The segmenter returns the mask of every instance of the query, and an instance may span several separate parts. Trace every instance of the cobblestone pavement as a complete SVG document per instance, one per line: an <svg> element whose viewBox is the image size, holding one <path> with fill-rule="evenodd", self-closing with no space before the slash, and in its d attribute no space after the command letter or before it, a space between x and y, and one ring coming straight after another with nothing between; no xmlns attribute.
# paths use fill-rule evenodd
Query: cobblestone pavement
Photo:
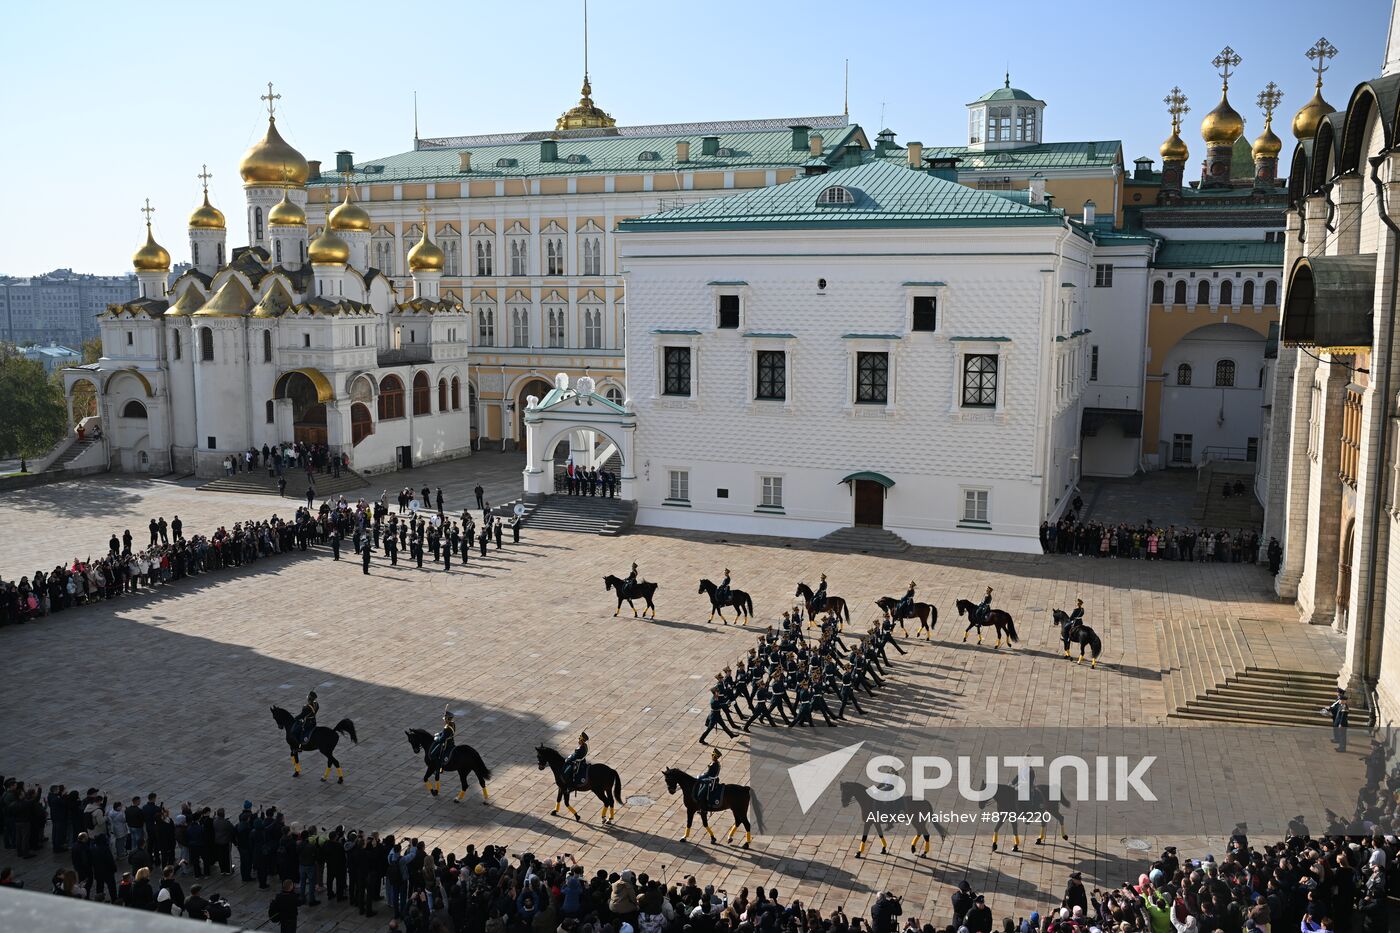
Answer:
<svg viewBox="0 0 1400 933"><path fill-rule="evenodd" d="M1119 885L1156 853L1129 848L1137 842L1099 834L1051 842L1022 854L991 853L988 837L956 836L936 843L930 859L914 859L905 848L856 862L852 838L755 838L752 851L678 840L685 814L659 777L667 765L700 771L709 753L697 745L711 675L743 657L754 631L708 623L696 582L729 566L765 621L791 605L795 582L829 574L832 593L850 599L860 621L877 595L902 593L911 577L942 613L933 644L906 642L888 687L866 705L867 715L926 730L957 723L1073 725L1152 723L1166 715L1157 632L1170 614L1199 614L1293 626L1288 609L1270 599L1263 570L1249 565L1176 564L951 552L914 552L896 557L831 554L779 539L739 539L644 530L615 539L527 531L521 544L445 572L376 563L365 577L356 562L292 555L1 631L7 672L0 682L0 773L102 789L126 799L155 789L168 804L276 804L301 821L408 833L449 850L492 842L539 854L572 853L586 866L693 874L729 890L762 883L816 907L865 911L878 890L904 892L907 915L946 919L950 888L966 876L1001 917L1057 902L1069 870L1082 870L1093 883ZM99 550L113 528L130 526L140 542L149 514L180 515L191 532L272 511L271 497L206 493L178 483L104 478L30 490L0 501L4 575ZM600 827L594 803L580 807L583 823L551 817L552 785L537 769L533 747L544 742L567 752L580 728L590 732L594 759L619 768L628 800L613 827ZM490 807L472 787L462 805L427 795L403 729L434 727L445 704L457 712L459 741L475 746L494 770ZM321 761L307 757L304 776L296 781L267 707L295 707L309 687L320 693L323 724L353 718L361 741L340 744L346 784L320 783ZM443 484L450 508L460 510L478 477L499 502L518 490L520 459L499 454L395 475L387 488ZM1010 651L960 641L952 602L990 584L1018 622L1023 641ZM1047 610L1071 605L1081 595L1107 647L1099 670L1062 662ZM660 587L656 622L612 617L600 576L624 572L633 559ZM332 906L305 911L303 929L380 930L380 923ZM226 878L215 883L238 907L234 922L264 923L266 896ZM743 780L748 740L721 739L727 780ZM46 855L18 868L30 887L45 888L56 863ZM1219 850L1223 839L1179 839L1184 853Z"/></svg>

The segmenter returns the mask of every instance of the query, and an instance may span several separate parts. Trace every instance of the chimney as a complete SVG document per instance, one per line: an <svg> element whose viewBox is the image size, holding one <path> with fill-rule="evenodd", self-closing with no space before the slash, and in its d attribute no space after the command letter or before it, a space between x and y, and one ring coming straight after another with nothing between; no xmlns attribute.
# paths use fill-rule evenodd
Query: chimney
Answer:
<svg viewBox="0 0 1400 933"><path fill-rule="evenodd" d="M877 135L876 150L881 153L897 147L895 133L888 129L882 129Z"/></svg>
<svg viewBox="0 0 1400 933"><path fill-rule="evenodd" d="M922 143L917 141L912 141L907 144L907 158L909 167L913 169L922 170L924 167L923 162Z"/></svg>
<svg viewBox="0 0 1400 933"><path fill-rule="evenodd" d="M1028 203L1033 206L1044 206L1046 203L1046 180L1042 177L1034 177L1030 179L1028 197Z"/></svg>
<svg viewBox="0 0 1400 933"><path fill-rule="evenodd" d="M842 152L842 161L843 167L852 167L859 166L862 160L860 144L855 142L844 145Z"/></svg>
<svg viewBox="0 0 1400 933"><path fill-rule="evenodd" d="M929 174L934 177L956 183L958 179L957 163L961 160L956 157L934 157L926 160L929 167Z"/></svg>
<svg viewBox="0 0 1400 933"><path fill-rule="evenodd" d="M336 154L336 173L341 174L348 172L353 171L353 153L349 151L338 151Z"/></svg>
<svg viewBox="0 0 1400 933"><path fill-rule="evenodd" d="M1149 179L1153 172L1153 167L1154 161L1147 157L1140 157L1134 160L1135 168L1133 178L1139 180Z"/></svg>
<svg viewBox="0 0 1400 933"><path fill-rule="evenodd" d="M459 154L459 172L468 174L471 170L471 159L472 155L471 151L461 151Z"/></svg>
<svg viewBox="0 0 1400 933"><path fill-rule="evenodd" d="M719 136L704 136L702 139L702 155L711 156L717 155L719 148Z"/></svg>
<svg viewBox="0 0 1400 933"><path fill-rule="evenodd" d="M1087 143L1086 157L1090 160L1093 160L1097 158L1096 142L1091 141Z"/></svg>
<svg viewBox="0 0 1400 933"><path fill-rule="evenodd" d="M1044 195L1044 203L1047 210L1053 210L1054 195L1048 193Z"/></svg>
<svg viewBox="0 0 1400 933"><path fill-rule="evenodd" d="M821 157L823 154L823 136L819 134L812 134L809 138L809 152L812 157Z"/></svg>
<svg viewBox="0 0 1400 933"><path fill-rule="evenodd" d="M690 161L689 150L690 152L690 145L689 141L682 140L676 142L676 161L679 163L685 163Z"/></svg>
<svg viewBox="0 0 1400 933"><path fill-rule="evenodd" d="M318 180L321 176L321 160L308 160L308 179L313 181Z"/></svg>
<svg viewBox="0 0 1400 933"><path fill-rule="evenodd" d="M1082 212L1082 223L1086 226L1091 227L1095 225L1096 203L1091 199L1084 201Z"/></svg>
<svg viewBox="0 0 1400 933"><path fill-rule="evenodd" d="M801 151L808 148L809 144L809 135L810 127L805 125L793 125L789 127L792 133L791 147L793 151Z"/></svg>
<svg viewBox="0 0 1400 933"><path fill-rule="evenodd" d="M540 142L540 161L546 163L551 163L557 161L557 141L553 139L545 139Z"/></svg>

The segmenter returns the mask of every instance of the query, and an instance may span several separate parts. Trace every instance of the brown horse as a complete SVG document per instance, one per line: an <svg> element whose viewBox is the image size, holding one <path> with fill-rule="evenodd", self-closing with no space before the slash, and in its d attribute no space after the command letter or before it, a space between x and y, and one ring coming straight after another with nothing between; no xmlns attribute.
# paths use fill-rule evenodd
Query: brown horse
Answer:
<svg viewBox="0 0 1400 933"><path fill-rule="evenodd" d="M998 637L993 648L1000 648L1004 634L1009 645L1018 640L1012 617L1001 609L990 609L983 618L979 618L976 604L966 599L958 599L957 604L958 616L967 616L969 621L962 640L967 641L968 634L975 626L978 630L978 644L983 643L982 626L994 626Z"/></svg>
<svg viewBox="0 0 1400 933"><path fill-rule="evenodd" d="M817 609L814 602L814 594L810 587L804 582L799 582L794 595L803 599L808 619L815 623L818 613L828 613L834 615L838 622L850 622L849 608L844 598L837 596L826 596L824 607Z"/></svg>
<svg viewBox="0 0 1400 933"><path fill-rule="evenodd" d="M919 619L920 625L914 636L918 637L921 633L926 633L926 637L932 641L933 626L937 623L937 608L930 604L921 602L914 602L909 616ZM901 601L895 597L884 596L875 601L887 620ZM902 632L907 636L909 634L904 624L904 616L898 620Z"/></svg>
<svg viewBox="0 0 1400 933"><path fill-rule="evenodd" d="M749 849L752 836L752 828L748 818L749 807L752 802L756 821L762 824L761 810L756 797L749 786L734 784L719 784L718 802L701 801L696 794L697 779L689 773L677 768L668 768L663 773L668 792L674 794L680 789L687 814L687 827L681 839L689 838L695 815L699 813L704 828L709 835L711 842L717 842L714 831L708 824L708 813L730 811L734 819L734 825L729 832L725 842L732 841L734 834L741 825L745 830L745 839L742 848Z"/></svg>

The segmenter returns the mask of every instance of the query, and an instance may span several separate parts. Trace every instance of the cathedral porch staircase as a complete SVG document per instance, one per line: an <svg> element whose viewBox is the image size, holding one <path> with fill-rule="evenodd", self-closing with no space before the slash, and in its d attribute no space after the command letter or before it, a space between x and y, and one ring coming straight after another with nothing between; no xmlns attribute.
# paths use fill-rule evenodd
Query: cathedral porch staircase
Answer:
<svg viewBox="0 0 1400 933"><path fill-rule="evenodd" d="M524 503L526 510L520 521L523 528L612 536L619 536L633 526L636 513L636 502L628 500L586 496L572 496L555 494L533 503ZM509 515L512 506L504 511Z"/></svg>
<svg viewBox="0 0 1400 933"><path fill-rule="evenodd" d="M848 553L868 553L891 554L902 553L910 549L910 545L901 536L882 528L864 527L846 527L833 532L817 540L816 547L826 550Z"/></svg>
<svg viewBox="0 0 1400 933"><path fill-rule="evenodd" d="M268 477L264 468L250 472L240 472L230 476L221 477L200 486L200 490L278 496L277 476ZM313 474L313 484L318 501L344 493L349 494L370 485L366 479L354 471L342 469L339 478L328 474ZM307 483L304 471L293 469L285 473L287 483L285 497L305 501ZM351 499L357 498L352 495L346 496Z"/></svg>

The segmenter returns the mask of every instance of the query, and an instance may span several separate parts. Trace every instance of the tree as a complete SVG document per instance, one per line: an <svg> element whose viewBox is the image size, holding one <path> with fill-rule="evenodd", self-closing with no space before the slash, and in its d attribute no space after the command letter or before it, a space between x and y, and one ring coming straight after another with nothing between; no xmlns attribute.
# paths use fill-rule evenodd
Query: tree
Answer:
<svg viewBox="0 0 1400 933"><path fill-rule="evenodd" d="M62 437L66 429L66 411L61 389L48 379L41 363L21 356L12 345L0 345L0 453L30 457L41 455Z"/></svg>
<svg viewBox="0 0 1400 933"><path fill-rule="evenodd" d="M80 421L86 417L97 414L96 396L91 383L86 381L80 381L73 386L72 397L72 408L75 421ZM102 356L102 342L100 336L84 341L81 346L82 355L81 366L97 362ZM62 375L57 370L52 376L62 395Z"/></svg>

